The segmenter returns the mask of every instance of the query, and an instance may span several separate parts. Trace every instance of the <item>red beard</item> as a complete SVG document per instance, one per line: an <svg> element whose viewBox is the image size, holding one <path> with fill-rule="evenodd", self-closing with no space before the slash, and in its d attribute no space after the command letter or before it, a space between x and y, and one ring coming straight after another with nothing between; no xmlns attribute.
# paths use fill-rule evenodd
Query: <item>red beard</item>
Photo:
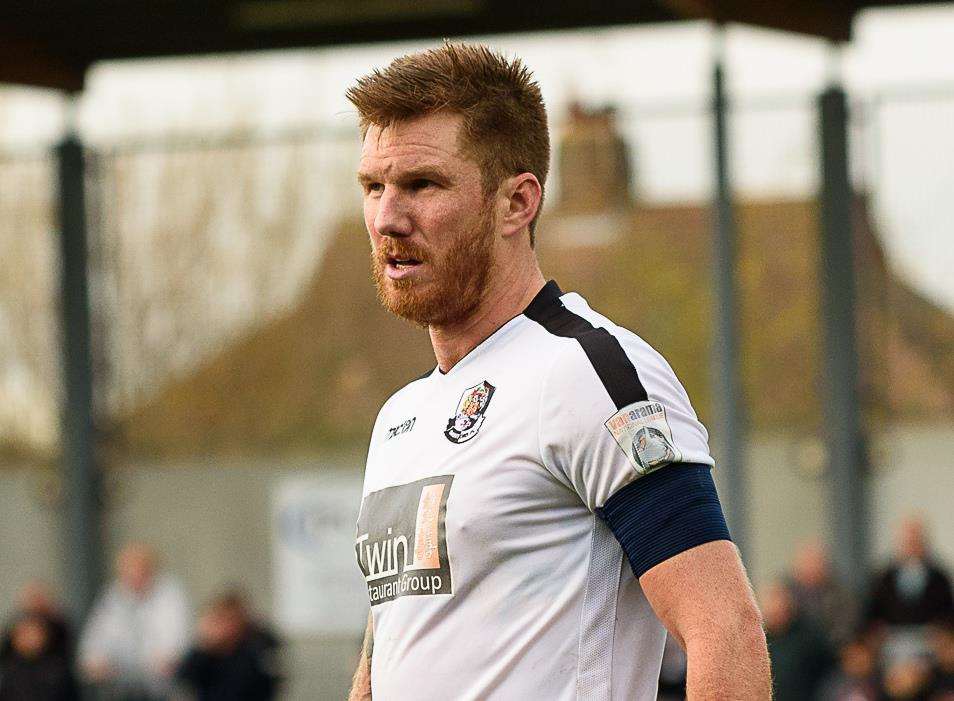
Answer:
<svg viewBox="0 0 954 701"><path fill-rule="evenodd" d="M453 246L438 256L434 256L426 249L409 243L399 238L385 237L379 248L371 253L372 272L379 299L384 307L394 314L424 327L449 325L465 320L480 305L493 262L493 240L494 230L492 214L489 210L481 219L473 231L459 237ZM431 279L423 282L412 278L393 280L385 275L388 256L419 261L430 266Z"/></svg>

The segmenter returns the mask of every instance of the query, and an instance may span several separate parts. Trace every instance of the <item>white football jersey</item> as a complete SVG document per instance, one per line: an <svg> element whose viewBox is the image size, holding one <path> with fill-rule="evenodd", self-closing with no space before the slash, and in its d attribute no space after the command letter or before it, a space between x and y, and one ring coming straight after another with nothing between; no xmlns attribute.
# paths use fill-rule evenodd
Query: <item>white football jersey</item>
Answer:
<svg viewBox="0 0 954 701"><path fill-rule="evenodd" d="M675 462L712 464L705 431L668 363L643 340L590 309L578 294L564 294L550 281L524 313L506 323L444 374L437 369L397 391L380 410L371 438L356 540L357 560L367 580L373 623L372 694L375 701L478 699L605 700L654 699L666 632L649 606L615 536L594 512L621 488L653 470Z"/></svg>

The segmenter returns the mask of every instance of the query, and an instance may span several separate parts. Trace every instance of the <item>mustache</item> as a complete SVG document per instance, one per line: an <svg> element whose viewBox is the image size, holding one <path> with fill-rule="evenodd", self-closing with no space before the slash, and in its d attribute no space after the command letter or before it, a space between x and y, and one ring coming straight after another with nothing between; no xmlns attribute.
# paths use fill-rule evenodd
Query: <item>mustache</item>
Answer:
<svg viewBox="0 0 954 701"><path fill-rule="evenodd" d="M411 259L421 262L425 262L429 256L423 247L405 242L397 242L391 239L386 239L378 248L375 252L375 258L382 262L386 262L388 258Z"/></svg>

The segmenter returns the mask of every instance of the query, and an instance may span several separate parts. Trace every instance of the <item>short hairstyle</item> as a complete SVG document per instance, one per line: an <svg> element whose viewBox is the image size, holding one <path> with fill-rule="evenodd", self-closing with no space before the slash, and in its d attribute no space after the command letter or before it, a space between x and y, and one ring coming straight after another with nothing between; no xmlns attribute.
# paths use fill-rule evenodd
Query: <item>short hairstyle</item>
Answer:
<svg viewBox="0 0 954 701"><path fill-rule="evenodd" d="M399 57L383 69L377 69L359 79L347 92L347 97L359 111L362 137L372 125L381 127L445 110L462 115L461 146L464 153L475 160L481 170L483 188L486 195L493 193L503 179L524 172L531 172L544 188L549 167L550 145L546 111L539 86L528 69L516 58L511 60L483 45L444 42L440 47ZM539 209L529 227L532 246Z"/></svg>

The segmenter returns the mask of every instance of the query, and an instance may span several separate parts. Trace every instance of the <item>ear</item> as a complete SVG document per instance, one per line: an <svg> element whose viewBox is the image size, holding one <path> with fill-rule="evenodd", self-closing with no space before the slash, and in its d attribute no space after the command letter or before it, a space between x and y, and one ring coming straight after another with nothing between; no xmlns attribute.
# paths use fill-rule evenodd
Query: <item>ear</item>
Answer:
<svg viewBox="0 0 954 701"><path fill-rule="evenodd" d="M526 230L536 214L540 206L542 198L542 188L537 178L531 173L525 172L507 179L502 183L499 191L501 212L499 230L502 235L507 238L517 235Z"/></svg>

